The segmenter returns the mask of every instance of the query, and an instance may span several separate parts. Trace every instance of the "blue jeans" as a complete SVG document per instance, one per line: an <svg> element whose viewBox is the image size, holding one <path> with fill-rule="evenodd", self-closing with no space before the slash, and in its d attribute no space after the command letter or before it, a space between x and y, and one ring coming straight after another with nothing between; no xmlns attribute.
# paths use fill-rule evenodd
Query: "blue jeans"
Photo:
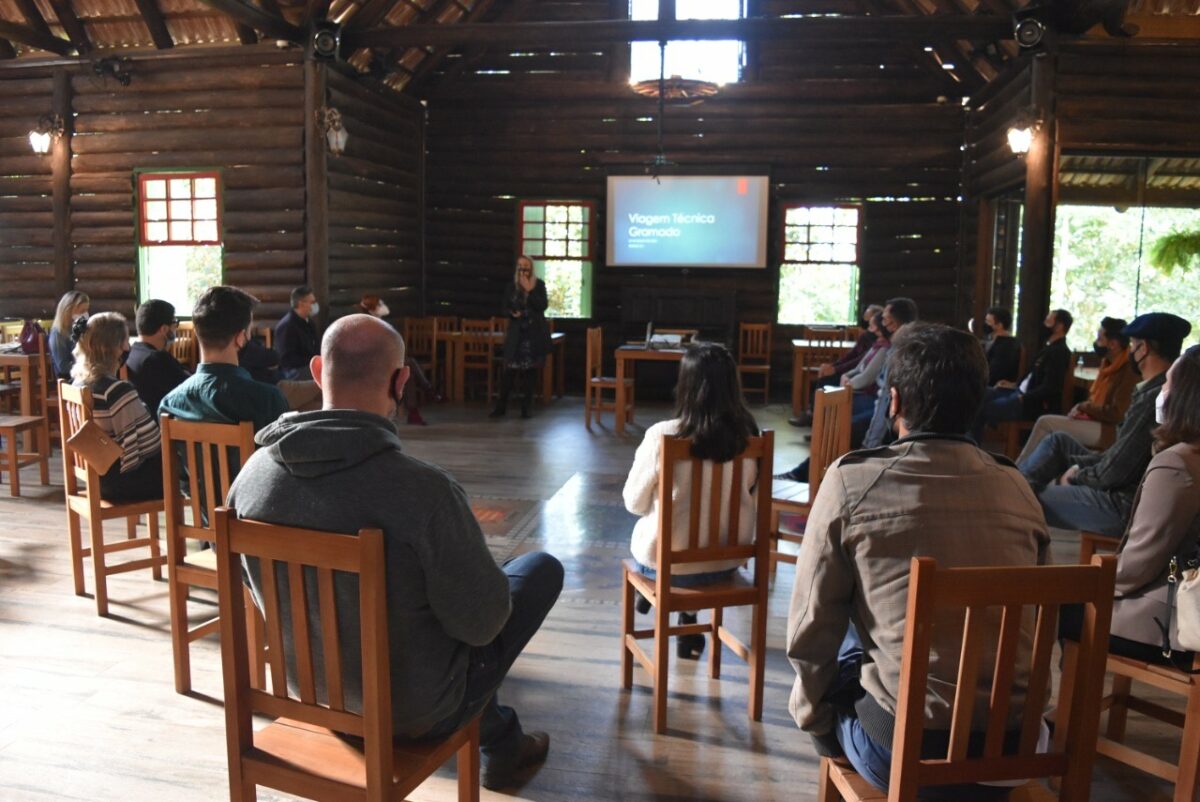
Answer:
<svg viewBox="0 0 1200 802"><path fill-rule="evenodd" d="M692 588L720 582L727 580L736 572L736 568L726 570L693 574L671 574L671 587L682 588ZM656 571L638 562L638 566L641 573L649 579L656 580Z"/></svg>
<svg viewBox="0 0 1200 802"><path fill-rule="evenodd" d="M561 592L564 575L563 566L554 556L541 552L531 552L509 560L501 567L508 578L512 602L511 613L503 629L491 643L471 649L468 661L466 688L459 710L434 726L425 737L431 739L443 738L456 731L481 712L480 725L481 752L486 766L495 761L515 764L523 731L516 713L512 708L497 703L497 691L515 660L539 628Z"/></svg>
<svg viewBox="0 0 1200 802"><path fill-rule="evenodd" d="M1048 524L1058 528L1096 532L1117 538L1123 534L1126 522L1124 512L1106 491L1079 485L1055 485L1055 480L1082 456L1091 456L1092 452L1065 432L1056 432L1042 440L1030 455L1017 466L1038 495Z"/></svg>
<svg viewBox="0 0 1200 802"><path fill-rule="evenodd" d="M981 442L985 426L995 427L1000 422L1021 420L1025 418L1024 408L1022 399L1017 389L995 388L990 388L985 398L984 403L976 419L973 435L977 443Z"/></svg>

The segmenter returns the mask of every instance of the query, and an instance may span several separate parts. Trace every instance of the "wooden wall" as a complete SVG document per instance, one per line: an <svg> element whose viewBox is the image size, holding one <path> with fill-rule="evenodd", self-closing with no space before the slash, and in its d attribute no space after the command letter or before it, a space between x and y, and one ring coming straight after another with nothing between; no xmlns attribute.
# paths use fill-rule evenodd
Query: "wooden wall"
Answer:
<svg viewBox="0 0 1200 802"><path fill-rule="evenodd" d="M22 275L16 292L0 292L0 316L52 313L62 289L73 286L91 295L94 309L132 313L135 304L137 259L133 199L133 170L140 168L220 168L224 187L224 278L261 298L260 317L277 318L287 309L289 289L305 280L305 198L303 132L303 73L296 52L250 48L212 52L182 52L166 57L147 56L130 61L131 83L127 88L75 66L23 66L0 70L0 96L19 94L18 109L35 117L39 107L50 111L52 95L45 91L56 73L67 75L74 134L64 143L69 149L69 202L62 232L68 248L63 287L40 279L47 275L45 247L53 245L56 227L47 223L46 157L35 157L17 138L0 141L0 181L20 194L14 198L0 198L0 238L33 246L18 254L6 247L0 254L0 276ZM6 116L2 123L5 138L29 123ZM34 214L33 226L15 225L13 214Z"/></svg>
<svg viewBox="0 0 1200 802"><path fill-rule="evenodd" d="M329 306L336 316L353 310L364 294L381 295L396 317L421 314L423 285L421 176L423 164L424 109L415 99L387 90L377 91L333 68L327 72L328 103L340 111L349 137L344 155L328 157L326 170L328 174Z"/></svg>

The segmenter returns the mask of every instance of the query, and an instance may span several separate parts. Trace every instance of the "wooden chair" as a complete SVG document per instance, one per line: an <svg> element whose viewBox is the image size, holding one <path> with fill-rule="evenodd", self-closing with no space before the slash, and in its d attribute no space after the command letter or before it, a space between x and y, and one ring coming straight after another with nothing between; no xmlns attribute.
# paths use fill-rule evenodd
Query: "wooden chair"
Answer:
<svg viewBox="0 0 1200 802"><path fill-rule="evenodd" d="M20 497L20 468L25 465L38 464L40 469L40 478L42 486L49 485L49 439L44 418L40 416L29 416L11 415L0 413L0 437L4 442L4 458L0 463L0 479L7 472L10 485L10 496ZM21 452L19 442L27 433L37 438L38 446L36 452Z"/></svg>
<svg viewBox="0 0 1200 802"><path fill-rule="evenodd" d="M616 400L606 401L603 393L609 389L615 393L617 386L617 378L602 375L603 349L603 332L601 327L587 328L585 394L585 426L590 430L593 414L595 414L598 422L602 411L616 411ZM631 377L624 379L626 391L626 413L628 422L633 420L634 406L634 381Z"/></svg>
<svg viewBox="0 0 1200 802"><path fill-rule="evenodd" d="M69 540L75 593L81 596L85 594L83 558L91 556L93 565L97 614L103 616L108 614L107 576L150 567L154 579L161 580L166 557L160 553L158 515L165 507L162 499L125 503L112 503L101 498L100 475L70 444L69 440L81 426L92 418L92 397L89 388L78 388L59 380L61 443ZM127 521L127 540L105 544L104 540L103 521L119 518ZM108 565L106 558L112 553L148 546L149 557ZM136 522L143 515L147 517L148 537L136 538ZM81 518L88 520L90 546L86 548L82 545Z"/></svg>
<svg viewBox="0 0 1200 802"><path fill-rule="evenodd" d="M758 437L751 438L744 452L730 462L712 465L710 507L706 542L700 542L702 461L691 458L689 439L668 437L664 439L659 484L659 531L656 579L646 578L632 559L623 561L623 627L621 660L623 689L631 689L634 656L651 676L654 702L653 727L656 734L665 734L668 668L668 638L693 633L710 633L709 674L713 680L720 677L722 642L749 665L749 716L757 722L762 718L765 661L768 578L767 534L773 453L773 432L766 430ZM731 580L694 588L672 587L672 568L682 563L754 559L752 579L747 579L739 570ZM688 547L675 550L671 536L676 511L671 497L676 471L681 462L689 463L692 490L686 513L689 517ZM752 620L749 646L735 637L722 623L725 607L752 606ZM740 489L743 478L743 460L758 461L757 502L753 510L740 510ZM647 599L653 608L654 622L652 629L634 629L634 590ZM672 612L692 612L712 609L712 622L670 626ZM754 515L754 538L750 544L738 544L741 514ZM733 491L728 509L722 509L723 473L730 470ZM653 658L647 654L637 641L654 638ZM722 520L728 520L728 531L723 543L717 535Z"/></svg>
<svg viewBox="0 0 1200 802"><path fill-rule="evenodd" d="M269 349L273 349L273 340L274 330L272 326L266 325L255 328L255 335L262 339L264 346Z"/></svg>
<svg viewBox="0 0 1200 802"><path fill-rule="evenodd" d="M160 419L164 484L170 619L176 691L182 694L191 691L190 642L218 632L220 621L216 616L196 627L189 628L187 602L191 588L196 587L217 591L216 554L211 548L188 553L187 542L215 541L215 508L222 504L236 475L255 449L253 424L249 421L233 424L182 421L163 414ZM256 665L261 688L265 665L260 660ZM255 628L255 644L262 644L261 631ZM251 654L262 656L260 647ZM186 480L188 491L182 490Z"/></svg>
<svg viewBox="0 0 1200 802"><path fill-rule="evenodd" d="M402 800L455 753L458 761L458 799L463 802L479 800L478 718L445 740L425 743L395 744L393 734L383 536L380 530L361 530L356 537L238 520L234 511L223 507L216 510L217 561L229 775L231 800L254 800L258 784L310 799ZM270 650L271 694L250 688L247 626L241 560L243 556L257 559L261 568L262 592ZM362 634L362 713L346 710L340 628L358 623ZM341 581L357 577L360 609L359 622L338 620L334 590L334 571ZM287 661L283 658L284 626L280 616L281 594L292 612L289 636L295 653L294 697L288 690ZM255 713L275 719L257 732L251 722ZM289 577L282 594L277 577ZM323 679L321 692L316 679L319 665ZM320 645L313 644L312 632L320 632Z"/></svg>
<svg viewBox="0 0 1200 802"><path fill-rule="evenodd" d="M925 557L912 559L889 789L884 795L842 762L822 757L818 782L818 802L881 800L914 802L919 787L1061 777L1060 801L1089 800L1106 646L1111 616L1116 560L1101 557L1088 566L997 567L938 569L935 559ZM935 623L945 626L947 621L964 621L948 748L934 757L922 757L930 647ZM1085 604L1085 620L1078 659L1064 666L1054 746L1047 753L1036 753L1045 705L1049 696L1051 663L1057 632L1058 608L1065 604ZM1018 730L1011 730L1013 681L1019 681L1022 667L1018 667L1022 621L1028 619L1027 607L1036 614L1023 708ZM1057 798L1044 787L1029 781L1011 795L1011 799L1036 800ZM990 693L982 698L978 681L991 675ZM1005 743L1020 733L1015 753L1005 754ZM986 716L975 714L977 697L987 700ZM983 731L974 725L986 721Z"/></svg>
<svg viewBox="0 0 1200 802"><path fill-rule="evenodd" d="M436 338L437 332L437 324L435 318L406 318L403 327L403 334L406 357L412 358L426 375L429 380L436 388L437 350Z"/></svg>
<svg viewBox="0 0 1200 802"><path fill-rule="evenodd" d="M1096 747L1098 753L1175 784L1173 802L1195 802L1200 796L1200 676L1170 667L1108 654L1105 671L1113 676L1112 691L1101 700L1101 708L1108 711L1105 734L1098 736ZM1182 735L1177 762L1171 763L1132 748L1124 742L1128 710L1133 710L1156 720L1181 729ZM1183 697L1186 701L1183 714L1154 702L1134 695L1132 685L1134 681ZM1120 540L1084 531L1081 537L1080 562L1091 562L1096 552L1116 552ZM1067 640L1064 647L1064 662L1078 658L1079 645ZM1200 655L1193 658L1192 669L1200 671Z"/></svg>
<svg viewBox="0 0 1200 802"><path fill-rule="evenodd" d="M464 397L467 382L466 377L468 372L483 372L486 389L485 399L490 400L493 396L495 384L494 370L495 334L491 319L463 319L461 324L462 340L459 350L464 386Z"/></svg>
<svg viewBox="0 0 1200 802"><path fill-rule="evenodd" d="M847 340L848 329L844 326L830 326L809 325L802 327L803 338L809 340L810 346L803 351L798 371L801 403L804 410L808 410L811 383L819 377L821 365L836 362L847 353L843 345Z"/></svg>
<svg viewBox="0 0 1200 802"><path fill-rule="evenodd" d="M770 534L771 545L770 560L772 576L778 562L796 563L795 553L781 551L778 545L782 542L801 543L804 530L797 533L783 529L781 519L783 512L807 517L825 473L835 460L850 450L852 390L842 387L833 388L825 387L816 394L809 467L809 479L808 483L794 482L780 482L775 485L771 503Z"/></svg>
<svg viewBox="0 0 1200 802"><path fill-rule="evenodd" d="M772 335L772 323L739 323L737 368L739 376L752 375L762 376L762 387L749 387L743 382L743 394L761 393L764 405L769 402Z"/></svg>

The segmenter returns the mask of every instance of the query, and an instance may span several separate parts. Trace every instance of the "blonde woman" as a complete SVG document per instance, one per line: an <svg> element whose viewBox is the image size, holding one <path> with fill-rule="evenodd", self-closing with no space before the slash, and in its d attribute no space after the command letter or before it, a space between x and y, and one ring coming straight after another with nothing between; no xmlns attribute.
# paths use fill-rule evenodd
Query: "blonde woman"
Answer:
<svg viewBox="0 0 1200 802"><path fill-rule="evenodd" d="M74 363L72 333L73 326L76 320L87 316L90 308L90 297L81 291L70 291L63 295L58 304L49 336L49 345L50 353L57 378L71 380L71 369Z"/></svg>
<svg viewBox="0 0 1200 802"><path fill-rule="evenodd" d="M545 282L534 275L534 266L530 257L523 255L516 260L512 284L506 289L503 303L504 313L510 318L504 344L504 370L499 397L490 417L501 417L506 413L507 405L515 380L520 379L522 396L521 413L522 418L531 418L531 411L535 373L542 365L549 349L550 333L544 314L549 304Z"/></svg>
<svg viewBox="0 0 1200 802"><path fill-rule="evenodd" d="M75 386L90 388L93 399L93 419L123 450L123 454L100 479L102 497L109 501L136 501L161 498L163 494L159 428L130 382L119 380L116 375L130 348L126 318L108 311L89 318L74 350L73 382Z"/></svg>

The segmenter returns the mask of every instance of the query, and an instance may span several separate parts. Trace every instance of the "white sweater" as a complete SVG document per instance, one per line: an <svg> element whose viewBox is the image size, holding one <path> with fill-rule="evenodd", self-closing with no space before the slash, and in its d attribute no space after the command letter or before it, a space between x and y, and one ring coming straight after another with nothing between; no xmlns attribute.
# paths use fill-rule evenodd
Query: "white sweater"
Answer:
<svg viewBox="0 0 1200 802"><path fill-rule="evenodd" d="M651 425L637 451L622 494L626 507L631 513L641 516L632 532L631 552L635 559L644 566L656 568L659 516L658 490L663 438L675 434L680 421L674 419ZM687 548L691 485L691 470L677 466L672 497L677 511L673 519L673 545L675 549ZM757 482L758 470L756 460L746 459L743 464L738 542L744 544L752 542L755 522L755 494L752 490ZM712 472L713 461L704 461L702 471L702 493L700 512L700 545L705 546L712 542L709 530ZM672 568L672 574L690 574L719 571L737 567L743 560L680 564ZM719 542L724 542L728 531L728 511L732 486L732 468L727 464L722 473L721 530L718 534Z"/></svg>

